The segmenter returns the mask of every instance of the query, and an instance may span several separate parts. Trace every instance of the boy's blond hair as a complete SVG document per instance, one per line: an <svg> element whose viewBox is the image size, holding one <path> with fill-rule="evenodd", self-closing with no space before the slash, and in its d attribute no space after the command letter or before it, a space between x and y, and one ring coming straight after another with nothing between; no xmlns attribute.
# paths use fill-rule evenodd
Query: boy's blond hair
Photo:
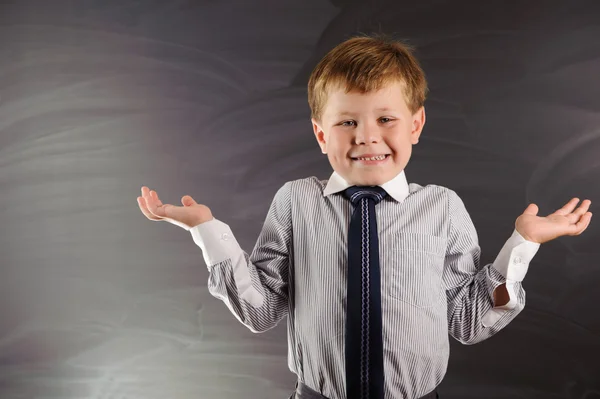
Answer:
<svg viewBox="0 0 600 399"><path fill-rule="evenodd" d="M389 36L380 33L370 35L360 34L341 43L327 53L312 71L308 84L308 100L311 111L311 117L320 123L329 90L346 86L346 93L354 90L364 93L378 90L387 84L399 81L404 83L406 101L409 109L413 114L423 106L428 90L425 75L418 61L412 53L413 47Z"/></svg>

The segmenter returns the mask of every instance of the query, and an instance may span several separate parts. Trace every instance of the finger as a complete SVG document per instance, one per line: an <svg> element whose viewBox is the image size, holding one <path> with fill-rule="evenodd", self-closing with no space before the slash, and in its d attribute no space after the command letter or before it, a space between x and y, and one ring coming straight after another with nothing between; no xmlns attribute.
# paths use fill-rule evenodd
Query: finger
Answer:
<svg viewBox="0 0 600 399"><path fill-rule="evenodd" d="M146 200L146 204L147 204L149 199L150 199L150 190L148 187L144 186L143 186L141 190L141 194L144 199Z"/></svg>
<svg viewBox="0 0 600 399"><path fill-rule="evenodd" d="M162 206L163 204L159 198L157 192L153 190L150 190L150 192L151 198L155 201L158 206Z"/></svg>
<svg viewBox="0 0 600 399"><path fill-rule="evenodd" d="M144 186L143 188L142 186L142 196L144 200L146 208L146 209L151 210L151 209L154 205L154 202L150 194L150 190L148 187Z"/></svg>
<svg viewBox="0 0 600 399"><path fill-rule="evenodd" d="M156 191L152 190L150 190L150 196L152 200L156 207L154 211L154 214L160 217L167 217L167 204L163 204L160 200Z"/></svg>
<svg viewBox="0 0 600 399"><path fill-rule="evenodd" d="M152 201L149 188L145 186L143 186L141 190L142 197L144 201L144 205L146 210L150 213L150 209L152 206Z"/></svg>
<svg viewBox="0 0 600 399"><path fill-rule="evenodd" d="M573 198L568 202L561 208L556 211L555 214L564 215L570 214L575 208L576 204L579 202L579 198Z"/></svg>
<svg viewBox="0 0 600 399"><path fill-rule="evenodd" d="M575 224L576 230L576 231L575 235L579 235L585 231L589 225L592 217L592 214L593 213L589 212L580 218L580 220Z"/></svg>
<svg viewBox="0 0 600 399"><path fill-rule="evenodd" d="M184 206L191 206L197 204L195 200L190 196L188 195L186 195L182 197L181 201Z"/></svg>
<svg viewBox="0 0 600 399"><path fill-rule="evenodd" d="M151 190L147 189L148 190L144 190L144 194L143 197L145 201L146 207L151 214L159 218L161 218L165 217L164 209L158 204L151 194Z"/></svg>
<svg viewBox="0 0 600 399"><path fill-rule="evenodd" d="M591 204L591 201L586 199L582 202L577 210L574 211L574 214L581 215L583 215L588 211Z"/></svg>
<svg viewBox="0 0 600 399"><path fill-rule="evenodd" d="M147 208L144 197L137 197L137 201L140 209L145 216L149 219L154 220L161 220L150 212Z"/></svg>
<svg viewBox="0 0 600 399"><path fill-rule="evenodd" d="M571 223L575 223L581 220L582 216L584 216L588 210L591 204L591 200L584 200L576 210L571 213L565 215L569 221Z"/></svg>

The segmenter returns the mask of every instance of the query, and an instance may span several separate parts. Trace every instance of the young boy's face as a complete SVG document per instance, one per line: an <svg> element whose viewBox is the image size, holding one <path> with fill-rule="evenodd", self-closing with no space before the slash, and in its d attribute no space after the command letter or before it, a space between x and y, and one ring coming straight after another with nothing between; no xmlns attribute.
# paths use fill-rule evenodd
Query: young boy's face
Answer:
<svg viewBox="0 0 600 399"><path fill-rule="evenodd" d="M417 143L425 122L425 112L423 107L412 115L406 103L402 82L388 84L378 91L362 94L355 92L345 93L343 87L330 91L320 122L312 119L315 135L323 153L327 154L331 167L351 185L373 186L382 184L392 179L404 169L410 158L413 145ZM371 160L359 159L366 156L386 156L381 160Z"/></svg>

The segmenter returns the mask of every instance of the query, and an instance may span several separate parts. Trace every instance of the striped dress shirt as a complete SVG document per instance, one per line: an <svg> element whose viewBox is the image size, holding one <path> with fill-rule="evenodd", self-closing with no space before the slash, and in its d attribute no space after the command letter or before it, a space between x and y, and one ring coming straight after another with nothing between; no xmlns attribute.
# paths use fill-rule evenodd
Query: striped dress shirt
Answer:
<svg viewBox="0 0 600 399"><path fill-rule="evenodd" d="M464 344L473 344L489 338L510 323L524 308L526 295L521 283L540 244L527 241L515 230L492 263L481 266L477 232L462 201L455 191L438 185L408 184L404 171L382 186L389 195L376 206L377 223L380 251L382 325L386 399L416 399L438 387L446 372L449 354L449 335ZM193 240L201 249L209 271L208 289L213 296L223 301L237 319L254 333L270 330L287 315L288 365L303 383L331 399L345 399L344 336L347 283L347 244L352 205L341 192L350 185L335 171L328 181L312 177L287 182L276 192L251 255L240 247L228 225L216 219L190 228ZM493 290L505 282L510 299L506 305L493 307Z"/></svg>

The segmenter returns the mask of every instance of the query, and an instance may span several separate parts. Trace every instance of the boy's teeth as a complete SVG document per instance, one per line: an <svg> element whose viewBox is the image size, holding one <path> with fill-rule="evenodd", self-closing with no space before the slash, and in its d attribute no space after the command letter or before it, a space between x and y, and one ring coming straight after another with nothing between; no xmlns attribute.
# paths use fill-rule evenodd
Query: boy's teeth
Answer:
<svg viewBox="0 0 600 399"><path fill-rule="evenodd" d="M369 161L376 160L383 160L385 157L385 155L381 155L381 156L366 158L357 158L360 160L371 160Z"/></svg>

